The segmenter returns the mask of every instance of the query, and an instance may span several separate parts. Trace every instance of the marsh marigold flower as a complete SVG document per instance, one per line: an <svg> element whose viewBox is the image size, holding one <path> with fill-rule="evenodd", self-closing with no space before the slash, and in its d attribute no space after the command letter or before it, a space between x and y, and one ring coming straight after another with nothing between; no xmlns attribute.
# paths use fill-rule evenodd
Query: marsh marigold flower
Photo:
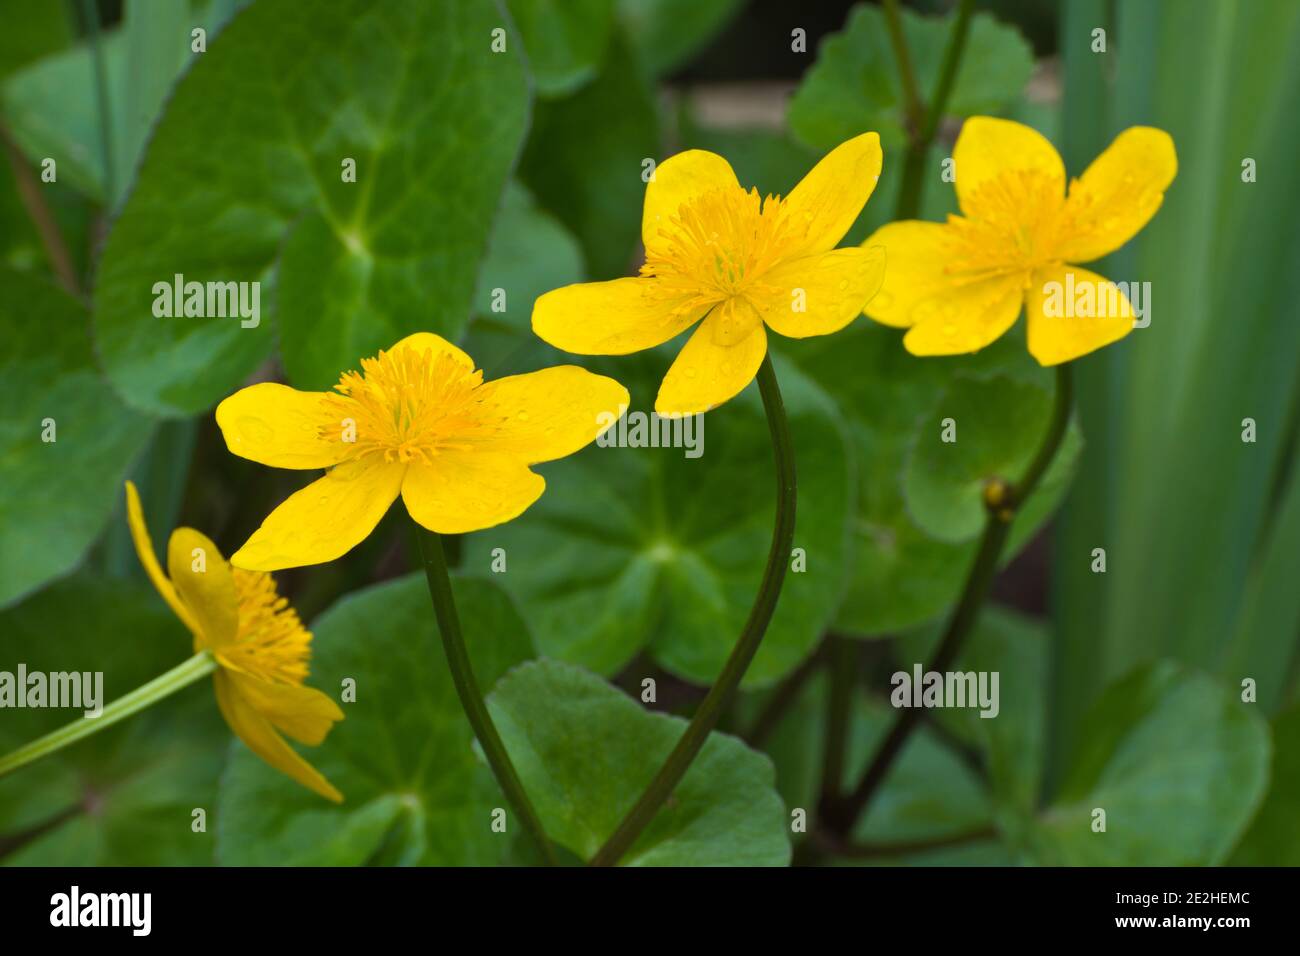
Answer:
<svg viewBox="0 0 1300 956"><path fill-rule="evenodd" d="M1094 261L1121 247L1155 215L1178 168L1173 142L1164 130L1137 126L1122 132L1067 190L1063 161L1049 141L1028 126L1001 119L974 116L965 122L954 148L955 189L962 215L950 215L947 222L899 221L880 228L866 242L885 246L889 267L879 294L865 307L866 314L880 323L909 329L903 344L912 355L946 355L978 351L1006 332L1026 309L1028 350L1044 367L1064 363L1124 337L1132 329L1134 313L1130 301L1115 284L1072 263Z"/></svg>
<svg viewBox="0 0 1300 956"><path fill-rule="evenodd" d="M193 636L194 652L210 652L218 665L213 677L218 707L231 730L259 757L297 782L332 801L341 802L344 796L282 739L281 732L306 745L319 745L343 714L337 704L322 691L305 686L312 636L266 574L230 566L212 540L190 528L177 528L170 537L167 550L168 575L159 566L134 484L126 483L129 527L142 565L162 597Z"/></svg>
<svg viewBox="0 0 1300 956"><path fill-rule="evenodd" d="M361 363L362 371L345 372L333 392L305 392L271 382L246 387L219 404L215 416L231 453L274 467L329 470L276 508L231 560L238 567L266 571L325 562L341 556L367 537L400 494L413 520L438 533L465 533L514 519L541 496L546 482L528 466L568 456L591 442L620 416L629 394L618 382L574 366L560 366L486 382L468 354L433 333L416 333Z"/></svg>
<svg viewBox="0 0 1300 956"><path fill-rule="evenodd" d="M725 158L702 149L681 152L659 165L646 189L642 226L646 258L638 277L572 285L548 292L535 302L532 329L549 344L576 354L625 354L658 346L700 322L667 373L656 398L656 411L663 416L703 412L733 398L753 380L767 351L766 327L789 338L832 334L852 321L879 287L885 264L881 249L835 247L855 221L874 188L882 165L878 135L867 133L845 142L823 158L786 197L760 197L756 189L743 190Z"/></svg>

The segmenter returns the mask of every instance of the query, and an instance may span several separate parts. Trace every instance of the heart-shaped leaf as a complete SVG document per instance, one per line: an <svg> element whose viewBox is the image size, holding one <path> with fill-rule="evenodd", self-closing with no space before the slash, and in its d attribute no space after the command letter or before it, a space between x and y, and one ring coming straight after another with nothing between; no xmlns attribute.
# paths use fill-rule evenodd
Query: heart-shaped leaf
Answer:
<svg viewBox="0 0 1300 956"><path fill-rule="evenodd" d="M552 660L522 665L502 678L488 699L489 706L522 781L550 837L587 860L594 854L643 792L685 729L686 720L650 712L591 673ZM713 733L667 803L620 862L627 866L784 866L789 860L788 824L783 803L775 790L772 763L733 737Z"/></svg>
<svg viewBox="0 0 1300 956"><path fill-rule="evenodd" d="M277 319L284 364L296 386L325 388L359 359L411 332L430 329L455 339L467 321L477 274L496 207L524 133L529 102L518 51L492 52L492 31L503 24L498 8L486 0L394 0L380 4L359 0L309 6L287 0L262 0L236 15L178 84L149 145L135 185L109 237L100 266L95 306L97 338L109 374L131 403L164 413L196 412L212 404L251 373L273 349Z"/></svg>
<svg viewBox="0 0 1300 956"><path fill-rule="evenodd" d="M905 144L905 104L897 62L891 47L884 14L878 6L863 3L854 8L844 31L823 39L816 60L791 101L788 118L793 131L811 145L828 149L866 130L878 131L886 147ZM1017 97L1026 86L1033 68L1032 50L1015 29L1000 24L988 14L978 13L972 18L962 60L945 110L951 115L995 114ZM924 17L904 8L902 18L904 36L922 100L928 104L938 84L955 14L939 17Z"/></svg>
<svg viewBox="0 0 1300 956"><path fill-rule="evenodd" d="M223 824L218 839L218 861L232 865L485 864L499 862L509 850L510 835L493 832L493 810L508 806L488 769L474 756L472 731L463 714L438 637L431 601L422 575L413 575L348 595L315 621L311 684L334 696L351 686L356 700L340 697L345 716L322 744L304 754L346 797L343 805L333 806L267 766L236 742L219 796ZM532 656L527 628L503 593L488 581L461 577L452 582L477 681L485 693L509 667Z"/></svg>
<svg viewBox="0 0 1300 956"><path fill-rule="evenodd" d="M771 539L776 497L770 436L755 386L701 418L670 422L646 417L670 354L660 350L634 359L602 363L600 367L630 386L633 412L610 432L608 440L628 447L592 447L574 457L542 467L549 483L545 496L519 520L470 536L467 551L468 567L486 573L498 548L504 549L506 570L497 578L521 605L543 653L609 675L644 648L664 668L703 685L715 678L740 633L759 586ZM792 366L783 363L778 372L794 439L799 494L793 555L776 613L746 679L746 687L774 681L798 664L820 637L844 594L850 467L844 437L828 398ZM662 446L664 426L680 447L646 447L652 432Z"/></svg>
<svg viewBox="0 0 1300 956"><path fill-rule="evenodd" d="M1053 806L1045 812L1036 830L1037 856L1049 865L1183 866L1220 864L1235 845L1267 790L1270 749L1268 725L1238 695L1203 675L1187 672L1172 663L1164 662L1141 668L1105 690L1084 723L1088 730Z"/></svg>
<svg viewBox="0 0 1300 956"><path fill-rule="evenodd" d="M97 369L88 334L88 316L76 301L44 281L22 274L0 269L0 375L6 383L7 405L0 427L0 528L0 606L6 605L57 576L66 573L82 558L121 498L121 480L151 434L152 421L122 405Z"/></svg>
<svg viewBox="0 0 1300 956"><path fill-rule="evenodd" d="M1013 332L976 355L921 360L904 351L900 332L863 319L833 336L782 344L783 350L831 394L848 426L857 458L857 515L851 526L855 559L851 583L835 623L840 630L863 636L876 636L907 629L939 617L956 598L978 547L975 541L954 542L933 537L906 506L904 481L911 451L923 442L939 442L944 436L940 400L959 375L987 384L982 396L1005 406L1002 390L1028 397L1044 409L1051 404L1051 372L1040 367L1026 354L1023 334ZM1042 485L1015 521L1002 560L1009 561L1031 538L1064 493L1064 483L1055 481ZM984 434L1014 460L1033 455L1043 436L1025 432ZM981 509L980 491L975 489L973 506ZM1023 392L1021 382L1035 385L1035 392ZM1068 456L1074 447L1071 442L1061 454ZM958 419L971 410L958 408Z"/></svg>

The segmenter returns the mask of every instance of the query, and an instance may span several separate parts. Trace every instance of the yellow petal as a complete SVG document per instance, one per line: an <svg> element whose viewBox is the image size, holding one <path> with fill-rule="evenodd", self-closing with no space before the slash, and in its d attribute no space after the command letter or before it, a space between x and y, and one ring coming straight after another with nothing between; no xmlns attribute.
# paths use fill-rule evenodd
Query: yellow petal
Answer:
<svg viewBox="0 0 1300 956"><path fill-rule="evenodd" d="M129 527L138 556L148 576L164 600L195 637L200 637L199 625L189 610L181 600L173 584L164 574L159 564L145 521L138 493L133 483L127 480L127 510Z"/></svg>
<svg viewBox="0 0 1300 956"><path fill-rule="evenodd" d="M656 401L656 412L662 416L677 416L704 412L725 402L741 392L754 378L766 352L767 344L763 323L755 310L742 299L731 299L711 313L689 339L662 382Z"/></svg>
<svg viewBox="0 0 1300 956"><path fill-rule="evenodd" d="M321 438L321 429L331 424L328 412L321 406L328 393L299 391L277 383L261 383L240 390L224 400L217 407L215 415L229 451L238 456L274 467L297 469L327 468L341 459L343 449L340 441Z"/></svg>
<svg viewBox="0 0 1300 956"><path fill-rule="evenodd" d="M445 353L451 356L458 362L470 370L474 370L475 366L473 359L465 352L440 336L427 332L419 332L407 336L393 345L388 351L395 351L403 349L409 349L421 352L430 352L436 355Z"/></svg>
<svg viewBox="0 0 1300 956"><path fill-rule="evenodd" d="M1052 196L1064 200L1065 184L1064 166L1059 154L1050 142L1034 129L1013 121L980 116L965 120L954 148L955 186L960 206L965 215L975 218L1002 210L1001 204L991 211L989 200L980 196L981 187L1002 176L1035 176L1045 182L1045 191ZM1026 190L1032 195L1040 190Z"/></svg>
<svg viewBox="0 0 1300 956"><path fill-rule="evenodd" d="M669 299L655 289L658 280L650 278L622 278L605 282L574 284L547 292L536 300L532 317L532 330L546 342L564 351L588 355L622 355L654 347L676 336L699 320L708 309L704 306L681 312L685 299Z"/></svg>
<svg viewBox="0 0 1300 956"><path fill-rule="evenodd" d="M251 704L240 694L230 676L223 671L217 671L214 683L219 708L232 731L258 756L268 764L314 792L336 803L342 802L344 796L281 738L269 721L255 710Z"/></svg>
<svg viewBox="0 0 1300 956"><path fill-rule="evenodd" d="M343 720L344 714L334 700L320 690L311 687L270 682L228 667L226 671L240 697L276 728L293 739L308 745L319 745L325 738L335 722Z"/></svg>
<svg viewBox="0 0 1300 956"><path fill-rule="evenodd" d="M413 464L407 473L401 489L403 500L412 518L422 526L438 533L464 533L494 526L515 518L539 498L545 487L545 481L514 456L477 451L441 453L432 465Z"/></svg>
<svg viewBox="0 0 1300 956"><path fill-rule="evenodd" d="M1134 313L1128 300L1115 284L1096 274L1075 265L1059 265L1036 271L1026 296L1026 309L1028 320L1028 350L1043 366L1053 366L1086 354L1126 336L1132 330Z"/></svg>
<svg viewBox="0 0 1300 956"><path fill-rule="evenodd" d="M875 188L882 166L882 154L877 132L868 132L842 143L823 158L786 197L783 205L793 232L792 241L785 254L790 258L797 258L833 249L854 223Z"/></svg>
<svg viewBox="0 0 1300 956"><path fill-rule="evenodd" d="M1023 279L1016 276L999 276L984 280L955 286L931 301L922 303L913 314L928 316L912 327L904 338L904 346L911 353L919 356L950 355L974 352L992 343L1011 327L1019 316L1024 299Z"/></svg>
<svg viewBox="0 0 1300 956"><path fill-rule="evenodd" d="M776 295L759 302L760 312L765 323L781 335L797 338L828 334L841 329L862 313L863 308L879 289L886 271L886 255L883 245L838 249L785 263L764 276L763 283L778 288Z"/></svg>
<svg viewBox="0 0 1300 956"><path fill-rule="evenodd" d="M233 641L237 635L239 599L230 566L214 543L202 533L190 528L178 528L171 534L168 547L168 569L170 578L181 599L192 614L199 627L196 639L202 647L219 648Z"/></svg>
<svg viewBox="0 0 1300 956"><path fill-rule="evenodd" d="M321 478L292 495L271 513L231 560L242 569L266 571L323 563L339 557L361 542L373 530L399 493L406 465L367 458L338 465Z"/></svg>
<svg viewBox="0 0 1300 956"><path fill-rule="evenodd" d="M918 306L953 288L956 283L944 268L959 251L954 235L945 224L909 220L891 223L877 230L864 244L868 248L878 245L885 249L886 267L881 288L866 305L865 312L872 319L883 324L903 328L914 326L924 316L915 314Z"/></svg>
<svg viewBox="0 0 1300 956"><path fill-rule="evenodd" d="M643 212L642 233L644 245L649 248L659 243L659 229L666 227L681 205L701 194L719 188L741 189L733 170L726 159L714 153L702 150L689 150L674 155L656 167L653 178L647 185Z"/></svg>
<svg viewBox="0 0 1300 956"><path fill-rule="evenodd" d="M629 392L614 379L594 374L576 366L560 366L486 382L476 392L482 399L483 412L497 422L500 436L492 440L489 450L517 457L530 464L558 459L572 454L585 446L621 417L629 402Z"/></svg>
<svg viewBox="0 0 1300 956"><path fill-rule="evenodd" d="M1161 206L1164 193L1177 173L1177 160L1172 138L1164 130L1148 127L1133 127L1122 132L1071 186L1065 209L1062 244L1058 251L1059 258L1069 262L1087 262L1100 258L1121 247L1144 226Z"/></svg>

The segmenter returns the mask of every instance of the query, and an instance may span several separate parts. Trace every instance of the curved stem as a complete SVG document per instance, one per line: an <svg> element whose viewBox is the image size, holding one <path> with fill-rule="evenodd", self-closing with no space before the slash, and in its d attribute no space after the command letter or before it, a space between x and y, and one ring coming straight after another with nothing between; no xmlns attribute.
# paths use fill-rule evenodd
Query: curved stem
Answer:
<svg viewBox="0 0 1300 956"><path fill-rule="evenodd" d="M774 450L777 482L777 501L772 543L760 587L743 630L719 676L661 769L610 837L589 862L593 866L615 866L649 823L686 773L716 725L758 649L777 604L791 554L795 522L796 500L795 464L787 417L769 352L764 359L757 376Z"/></svg>
<svg viewBox="0 0 1300 956"><path fill-rule="evenodd" d="M464 711L497 781L548 865L556 865L555 855L540 819L530 801L493 722L474 674L460 626L440 535L416 524L415 528L437 622L449 669Z"/></svg>
<svg viewBox="0 0 1300 956"><path fill-rule="evenodd" d="M0 758L0 776L107 728L215 671L219 665L208 651L203 651L103 708L97 717L84 716Z"/></svg>
<svg viewBox="0 0 1300 956"><path fill-rule="evenodd" d="M1072 377L1068 363L1058 366L1053 410L1047 431L1037 453L1019 482L1011 485L997 479L986 486L984 497L988 514L978 553L936 652L925 671L944 672L952 662L977 619L998 567L1000 555L1019 507L1032 495L1059 449L1067 429L1073 404ZM845 800L828 800L823 819L831 831L842 836L849 833L882 783L921 716L919 708L903 708L855 789Z"/></svg>

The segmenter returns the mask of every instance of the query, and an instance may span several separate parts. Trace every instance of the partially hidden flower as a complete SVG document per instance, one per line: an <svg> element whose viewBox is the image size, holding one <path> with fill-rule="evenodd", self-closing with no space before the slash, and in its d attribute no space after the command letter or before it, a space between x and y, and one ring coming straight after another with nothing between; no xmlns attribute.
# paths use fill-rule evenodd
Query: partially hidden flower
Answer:
<svg viewBox="0 0 1300 956"><path fill-rule="evenodd" d="M646 189L642 225L645 260L638 277L571 285L546 293L535 302L532 323L535 334L560 349L579 354L623 355L660 345L700 322L661 383L655 406L661 416L701 413L734 397L753 380L767 351L766 327L786 337L799 338L834 333L855 319L880 285L885 266L882 249L835 248L861 212L879 177L882 159L877 133L866 133L842 144L825 156L786 197L761 197L756 189L744 190L726 159L709 151L688 150L660 163Z"/></svg>
<svg viewBox="0 0 1300 956"><path fill-rule="evenodd" d="M1126 336L1134 326L1134 306L1119 286L1075 264L1097 260L1124 245L1153 217L1178 169L1174 145L1166 131L1136 126L1123 131L1067 190L1063 161L1049 141L1030 127L997 118L971 117L962 127L953 152L956 194L962 215L950 215L946 223L901 220L878 229L866 243L884 245L890 266L881 289L864 310L874 321L909 330L903 339L907 351L920 356L968 353L986 347L1010 328L1025 308L1028 350L1044 367L1067 362Z"/></svg>
<svg viewBox="0 0 1300 956"><path fill-rule="evenodd" d="M337 704L322 691L305 686L312 638L287 600L279 595L271 575L230 566L212 541L196 530L183 527L172 531L167 548L167 575L160 566L145 522L136 486L126 483L129 526L140 561L161 596L193 636L194 652L210 652L219 666L213 675L217 705L230 728L261 760L330 801L341 802L344 796L284 740L281 733L307 745L319 745L343 714Z"/></svg>
<svg viewBox="0 0 1300 956"><path fill-rule="evenodd" d="M325 475L294 494L276 508L230 560L239 567L265 571L321 563L340 557L368 536L400 494L411 517L427 529L442 533L463 533L490 527L517 517L541 496L546 482L528 466L568 456L590 443L622 415L629 393L618 382L574 366L560 366L486 382L468 354L433 333L416 333L361 363L362 371L344 372L333 392L304 392L276 383L261 383L242 389L219 404L215 417L231 453L277 468L328 469Z"/></svg>

